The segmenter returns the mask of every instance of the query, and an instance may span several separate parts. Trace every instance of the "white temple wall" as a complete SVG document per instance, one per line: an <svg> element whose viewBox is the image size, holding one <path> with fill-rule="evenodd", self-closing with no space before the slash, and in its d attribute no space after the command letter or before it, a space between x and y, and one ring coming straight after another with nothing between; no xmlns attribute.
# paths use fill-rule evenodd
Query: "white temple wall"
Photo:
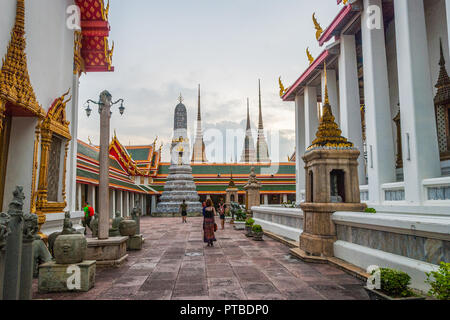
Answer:
<svg viewBox="0 0 450 320"><path fill-rule="evenodd" d="M393 142L396 147L397 135L397 131L395 123L393 120L398 113L399 109L398 105L399 103L398 75L397 60L396 42L395 33L395 22L393 19L389 24L386 29L386 49L388 72L389 88L389 92L391 112L391 123L393 135ZM395 146L395 154L397 155L397 151Z"/></svg>

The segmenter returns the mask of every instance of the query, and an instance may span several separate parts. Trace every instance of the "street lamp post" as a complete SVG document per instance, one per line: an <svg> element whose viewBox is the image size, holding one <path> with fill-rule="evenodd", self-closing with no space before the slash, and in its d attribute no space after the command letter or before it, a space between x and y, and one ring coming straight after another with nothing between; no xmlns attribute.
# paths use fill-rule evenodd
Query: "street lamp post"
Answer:
<svg viewBox="0 0 450 320"><path fill-rule="evenodd" d="M100 142L99 165L99 212L98 235L98 240L103 240L108 239L109 233L109 151L110 129L110 119L112 112L111 107L116 104L121 103L119 110L120 114L123 115L125 109L123 105L124 100L120 99L115 102L112 102L112 95L106 90L100 94L99 103L92 100L88 100L87 103L86 113L89 118L92 111L89 104L92 103L98 105L98 111L100 115Z"/></svg>

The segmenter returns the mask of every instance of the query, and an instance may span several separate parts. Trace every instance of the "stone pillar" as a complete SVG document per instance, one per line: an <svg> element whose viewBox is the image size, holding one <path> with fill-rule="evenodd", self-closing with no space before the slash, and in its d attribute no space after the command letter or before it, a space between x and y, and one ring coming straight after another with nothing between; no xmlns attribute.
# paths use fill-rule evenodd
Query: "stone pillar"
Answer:
<svg viewBox="0 0 450 320"><path fill-rule="evenodd" d="M22 259L22 254L23 218L23 202L25 198L22 187L16 187L13 200L9 205L8 213L10 217L9 227L11 232L8 236L8 240L6 244L5 265L5 269L3 291L3 299L8 300L18 300L20 296L20 282Z"/></svg>
<svg viewBox="0 0 450 320"><path fill-rule="evenodd" d="M142 194L139 195L140 205L141 215L145 215L145 210L144 199L144 195Z"/></svg>
<svg viewBox="0 0 450 320"><path fill-rule="evenodd" d="M135 203L135 194L134 192L130 194L130 213L131 211L134 207Z"/></svg>
<svg viewBox="0 0 450 320"><path fill-rule="evenodd" d="M94 209L94 211L96 207L95 203L96 201L95 192L95 185L88 185L88 191L87 200L89 203Z"/></svg>
<svg viewBox="0 0 450 320"><path fill-rule="evenodd" d="M287 194L283 194L282 197L283 195L283 203L287 203L288 202L288 198Z"/></svg>
<svg viewBox="0 0 450 320"><path fill-rule="evenodd" d="M381 184L388 183L396 181L394 144L389 96L387 65L385 42L385 36L383 23L381 21L380 29L367 27L372 18L371 13L367 11L368 7L373 5L382 8L382 0L363 0L364 6L362 13L362 40L364 67L364 86L366 114L366 127L368 162L367 166L369 185L369 202L380 203L383 199Z"/></svg>
<svg viewBox="0 0 450 320"><path fill-rule="evenodd" d="M246 192L246 208L248 212L252 215L251 207L258 206L260 205L260 193L261 185L257 180L254 167L252 167L251 170L249 179L247 184L243 187Z"/></svg>
<svg viewBox="0 0 450 320"><path fill-rule="evenodd" d="M24 220L23 233L22 235L23 239L21 263L20 280L20 287L19 300L32 300L32 292L33 270L34 265L33 256L33 241L35 240L35 236L38 230L38 220L37 215L28 213L24 214Z"/></svg>
<svg viewBox="0 0 450 320"><path fill-rule="evenodd" d="M269 203L268 195L266 194L264 194L264 204L266 205L270 204Z"/></svg>
<svg viewBox="0 0 450 320"><path fill-rule="evenodd" d="M119 190L117 190L116 193L116 211L120 211L121 213L122 218L123 216L123 201L123 191Z"/></svg>
<svg viewBox="0 0 450 320"><path fill-rule="evenodd" d="M362 135L362 129L360 107L360 98L356 51L355 39L355 35L342 35L340 39L339 74L340 109L342 134L350 140L360 152L358 172L359 180L360 185L365 185L366 181L363 140Z"/></svg>
<svg viewBox="0 0 450 320"><path fill-rule="evenodd" d="M335 70L329 69L327 72L327 80L329 99L330 104L332 107L332 111L337 123L340 124L340 110L338 96L338 90L336 72ZM322 99L322 104L324 104L325 96L325 83L324 79L326 78L324 76L325 74L323 70L321 76Z"/></svg>
<svg viewBox="0 0 450 320"><path fill-rule="evenodd" d="M395 19L397 50L397 60L399 79L399 88L403 157L403 164L405 187L405 200L411 204L421 204L426 198L422 184L423 179L441 177L440 158L437 137L436 119L435 115L429 63L427 36L423 0L395 0Z"/></svg>
<svg viewBox="0 0 450 320"><path fill-rule="evenodd" d="M10 230L9 228L10 216L5 213L1 213L0 211L0 301L3 300L3 288L5 265L5 247L8 235Z"/></svg>
<svg viewBox="0 0 450 320"><path fill-rule="evenodd" d="M304 99L305 121L305 146L306 148L310 146L315 138L315 134L317 130L319 123L318 112L317 95L317 91L316 87L310 87L308 86L304 88Z"/></svg>
<svg viewBox="0 0 450 320"><path fill-rule="evenodd" d="M153 215L155 212L156 211L157 197L156 195L152 195L151 206L151 214Z"/></svg>
<svg viewBox="0 0 450 320"><path fill-rule="evenodd" d="M298 95L295 98L296 105L295 106L295 117L296 139L296 201L298 205L302 199L301 192L305 189L305 185L304 162L302 157L306 149L305 142L305 97Z"/></svg>

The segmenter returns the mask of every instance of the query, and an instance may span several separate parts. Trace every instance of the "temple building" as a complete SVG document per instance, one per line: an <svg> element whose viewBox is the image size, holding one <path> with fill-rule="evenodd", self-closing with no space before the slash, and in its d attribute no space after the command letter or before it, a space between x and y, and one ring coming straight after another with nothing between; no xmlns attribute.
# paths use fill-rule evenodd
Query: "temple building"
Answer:
<svg viewBox="0 0 450 320"><path fill-rule="evenodd" d="M282 101L291 102L295 110L296 152L290 159L296 161L296 198L298 203L305 199L304 189L311 189L305 171L304 154L313 141L322 118L326 83L331 111L344 136L348 138L360 152L358 163L358 176L361 200L376 212L371 214L362 212L335 212L332 217L337 239L334 243L334 257L366 270L371 265L394 268L405 271L412 277L412 287L425 291L430 288L425 282L425 272L436 269L440 261L450 262L449 227L450 223L449 92L450 84L445 66L449 59L450 2L443 0L337 0L337 14L326 29L320 25L320 12L312 13L317 42L317 54L315 59L307 49L309 65L286 90L280 83ZM299 208L294 212L285 212L280 208L253 208L255 220L268 230L296 241L303 232L303 212ZM292 221L286 222L280 219L292 214ZM324 65L328 68L327 81Z"/></svg>
<svg viewBox="0 0 450 320"><path fill-rule="evenodd" d="M79 80L83 73L96 72L110 72L114 70L112 63L112 51L108 43L110 27L108 20L109 5L105 6L104 0L81 0L69 1L51 0L42 5L39 1L23 0L2 0L0 4L0 10L3 14L2 25L0 32L0 54L2 58L0 79L0 211L7 211L8 204L12 199L12 193L17 185L23 186L25 197L24 211L38 214L40 231L45 234L55 229L61 229L65 210L73 213L72 217L79 220L82 214L76 212L76 180L77 156L78 94ZM80 19L66 13L69 5L79 5L81 13Z"/></svg>

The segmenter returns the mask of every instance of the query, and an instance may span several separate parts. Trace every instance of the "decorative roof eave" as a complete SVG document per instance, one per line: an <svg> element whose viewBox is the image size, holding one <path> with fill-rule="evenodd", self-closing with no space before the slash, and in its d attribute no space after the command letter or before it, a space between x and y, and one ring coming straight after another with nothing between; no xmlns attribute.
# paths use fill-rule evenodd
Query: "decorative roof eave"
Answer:
<svg viewBox="0 0 450 320"><path fill-rule="evenodd" d="M295 101L295 96L298 91L305 80L306 80L311 76L313 72L317 70L321 70L321 67L324 61L330 56L330 52L328 50L324 50L314 61L306 70L289 89L282 97L283 102L284 101Z"/></svg>
<svg viewBox="0 0 450 320"><path fill-rule="evenodd" d="M110 155L114 156L121 166L126 170L128 174L135 176L145 176L144 172L138 168L134 160L132 159L127 151L118 140L116 136L114 136L110 144L109 149Z"/></svg>
<svg viewBox="0 0 450 320"><path fill-rule="evenodd" d="M31 84L27 63L25 31L25 4L24 0L17 0L16 14L15 21L6 55L2 60L2 66L0 72L0 99L18 106L24 108L25 113L29 113L42 119L45 117L45 112L38 102L33 88ZM5 110L1 110L0 104L0 112Z"/></svg>
<svg viewBox="0 0 450 320"><path fill-rule="evenodd" d="M360 6L356 4L346 4L341 10L328 27L324 31L319 39L319 45L321 46L328 41L334 36L339 35L348 23L357 15L361 12Z"/></svg>

